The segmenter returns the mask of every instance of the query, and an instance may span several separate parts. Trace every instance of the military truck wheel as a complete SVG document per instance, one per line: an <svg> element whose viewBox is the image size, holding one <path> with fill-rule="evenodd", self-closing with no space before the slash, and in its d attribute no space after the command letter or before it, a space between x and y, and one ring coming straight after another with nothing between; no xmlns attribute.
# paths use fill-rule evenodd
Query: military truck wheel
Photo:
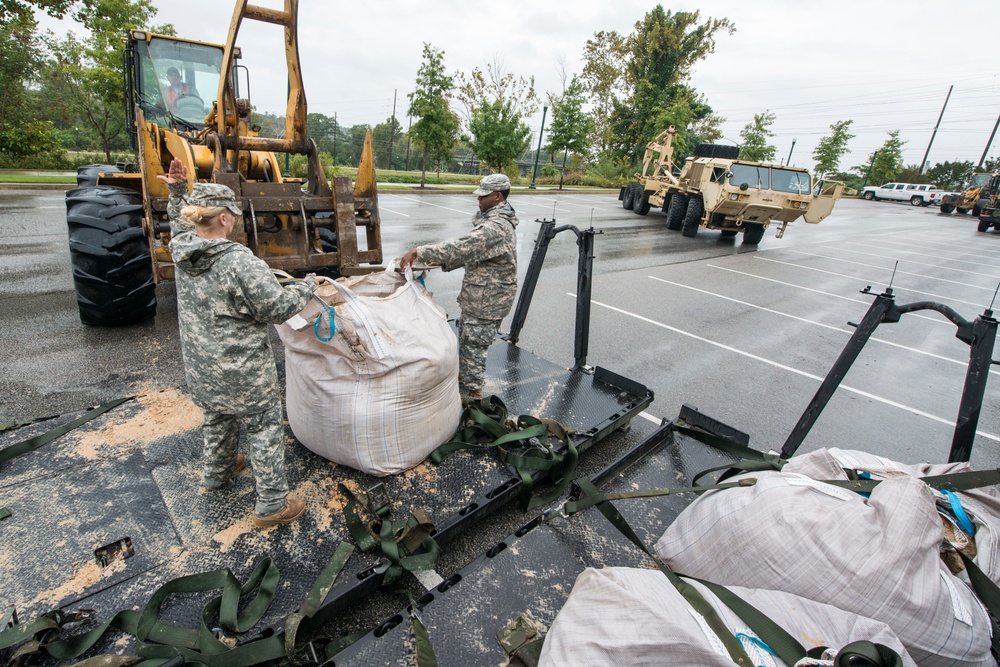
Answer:
<svg viewBox="0 0 1000 667"><path fill-rule="evenodd" d="M682 235L686 237L695 237L701 224L701 220L704 209L704 204L701 195L691 195L688 201L682 227Z"/></svg>
<svg viewBox="0 0 1000 667"><path fill-rule="evenodd" d="M673 194L666 194L664 197L664 201L661 210L665 215L668 214L670 203L673 197Z"/></svg>
<svg viewBox="0 0 1000 667"><path fill-rule="evenodd" d="M103 172L108 173L121 173L121 169L114 165L98 164L81 166L77 168L77 187L90 186L96 186L98 175Z"/></svg>
<svg viewBox="0 0 1000 667"><path fill-rule="evenodd" d="M921 206L923 203L923 199L919 196L912 196L910 200L911 207L912 206L916 206L914 207Z"/></svg>
<svg viewBox="0 0 1000 667"><path fill-rule="evenodd" d="M681 193L677 193L672 195L667 214L667 228L670 230L679 230L682 228L684 216L685 216L688 202L688 196Z"/></svg>
<svg viewBox="0 0 1000 667"><path fill-rule="evenodd" d="M756 224L747 224L744 231L743 244L752 245L758 245L762 239L765 229L764 225Z"/></svg>
<svg viewBox="0 0 1000 667"><path fill-rule="evenodd" d="M940 206L940 213L951 214L955 209L955 205L942 203Z"/></svg>
<svg viewBox="0 0 1000 667"><path fill-rule="evenodd" d="M141 193L124 188L109 186L87 186L70 190L66 195L69 246L81 323L97 326L117 326L129 324L153 317L156 309L155 285L148 242L143 231L143 206Z"/></svg>
<svg viewBox="0 0 1000 667"><path fill-rule="evenodd" d="M712 144L705 143L696 145L692 153L696 157L718 158L725 159L737 159L739 156L739 147L735 146Z"/></svg>
<svg viewBox="0 0 1000 667"><path fill-rule="evenodd" d="M633 210L635 202L635 194L634 183L629 183L625 188L623 195L622 202L623 209L629 210Z"/></svg>
<svg viewBox="0 0 1000 667"><path fill-rule="evenodd" d="M721 229L721 237L734 237L738 232L738 230L727 229L723 229L722 231Z"/></svg>
<svg viewBox="0 0 1000 667"><path fill-rule="evenodd" d="M990 221L988 218L984 218L980 217L978 225L978 232L987 232L990 228L992 226Z"/></svg>
<svg viewBox="0 0 1000 667"><path fill-rule="evenodd" d="M651 207L649 200L649 197L652 193L652 191L647 191L643 190L634 201L634 211L638 214L643 216L647 215Z"/></svg>
<svg viewBox="0 0 1000 667"><path fill-rule="evenodd" d="M862 195L863 199L870 201L874 200L875 196L874 192L870 191L866 192Z"/></svg>
<svg viewBox="0 0 1000 667"><path fill-rule="evenodd" d="M957 213L963 215L967 214L969 210L965 208L961 207L957 207L956 210Z"/></svg>
<svg viewBox="0 0 1000 667"><path fill-rule="evenodd" d="M972 211L972 215L978 217L986 207L988 207L990 202L988 198L980 198L973 207Z"/></svg>

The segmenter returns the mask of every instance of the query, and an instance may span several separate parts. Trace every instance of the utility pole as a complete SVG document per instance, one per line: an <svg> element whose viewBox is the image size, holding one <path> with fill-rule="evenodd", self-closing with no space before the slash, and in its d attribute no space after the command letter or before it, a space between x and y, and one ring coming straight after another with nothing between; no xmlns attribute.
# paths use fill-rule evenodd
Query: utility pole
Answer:
<svg viewBox="0 0 1000 667"><path fill-rule="evenodd" d="M790 166L791 165L791 161L792 153L796 144L796 138L793 138L787 160L786 160L785 164Z"/></svg>
<svg viewBox="0 0 1000 667"><path fill-rule="evenodd" d="M879 151L877 150L873 153L871 162L867 171L866 172L862 188L864 188L867 184L868 179L873 166L875 160Z"/></svg>
<svg viewBox="0 0 1000 667"><path fill-rule="evenodd" d="M389 147L388 162L387 169L391 170L393 169L392 162L393 146L395 122L395 112L396 108L397 90L394 88L394 97L390 128Z"/></svg>
<svg viewBox="0 0 1000 667"><path fill-rule="evenodd" d="M547 106L543 106L543 116L539 136L538 148L536 152L532 179L528 189L535 189L536 187L535 183L537 174L537 170L544 131L545 120L547 112Z"/></svg>
<svg viewBox="0 0 1000 667"><path fill-rule="evenodd" d="M337 114L335 111L334 117L334 121L333 148L332 160L334 168L336 165L336 154L337 138L339 131L337 120Z"/></svg>
<svg viewBox="0 0 1000 667"><path fill-rule="evenodd" d="M411 140L410 131L412 127L412 117L408 115L407 145L406 160L405 166L405 170L409 172L410 160L410 154Z"/></svg>
<svg viewBox="0 0 1000 667"><path fill-rule="evenodd" d="M993 130L984 150L979 162L977 169L981 169L983 164L985 161L989 150L997 131L998 127L1000 124L1000 116L998 116L997 120L994 126Z"/></svg>
<svg viewBox="0 0 1000 667"><path fill-rule="evenodd" d="M952 92L953 88L951 84L947 96L934 129L929 143L927 149L921 162L920 168L918 173L922 175L924 170L925 165L935 137Z"/></svg>

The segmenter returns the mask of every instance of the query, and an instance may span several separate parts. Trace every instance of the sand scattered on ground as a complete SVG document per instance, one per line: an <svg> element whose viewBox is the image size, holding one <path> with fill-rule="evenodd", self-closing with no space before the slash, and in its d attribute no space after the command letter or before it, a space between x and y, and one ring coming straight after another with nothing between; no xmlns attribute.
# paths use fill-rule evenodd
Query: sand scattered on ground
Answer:
<svg viewBox="0 0 1000 667"><path fill-rule="evenodd" d="M111 417L99 430L80 434L75 452L78 456L90 460L94 460L113 449L151 442L160 438L193 429L201 425L203 418L202 411L178 388L138 396L136 400L142 406L139 412L127 419Z"/></svg>
<svg viewBox="0 0 1000 667"><path fill-rule="evenodd" d="M126 559L116 559L106 567L102 567L95 561L87 561L75 570L71 576L60 586L40 592L36 598L26 606L30 609L43 607L49 609L71 596L80 594L95 585L103 579L109 579L126 568Z"/></svg>
<svg viewBox="0 0 1000 667"><path fill-rule="evenodd" d="M212 539L219 544L219 549L221 553L227 553L233 546L239 537L247 533L253 532L257 530L253 525L249 516L238 520L231 526L215 534Z"/></svg>

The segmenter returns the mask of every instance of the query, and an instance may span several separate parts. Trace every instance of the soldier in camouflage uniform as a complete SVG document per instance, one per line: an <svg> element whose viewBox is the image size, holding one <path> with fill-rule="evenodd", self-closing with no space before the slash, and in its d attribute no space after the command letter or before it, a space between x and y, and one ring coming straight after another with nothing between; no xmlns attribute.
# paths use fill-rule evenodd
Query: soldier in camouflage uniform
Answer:
<svg viewBox="0 0 1000 667"><path fill-rule="evenodd" d="M284 468L285 433L276 367L268 333L269 324L285 321L305 307L317 286L312 276L282 288L266 263L242 245L226 239L242 216L232 189L219 184L195 183L189 196L186 167L175 158L166 176L158 175L169 187L168 213L171 229L170 250L174 261L180 335L188 387L193 401L204 411L204 486L214 490L227 484L245 464L247 459L236 451L242 424L256 481L257 500L251 520L260 528L294 521L306 508L302 500L290 496Z"/></svg>
<svg viewBox="0 0 1000 667"><path fill-rule="evenodd" d="M445 271L466 267L458 302L461 310L459 325L459 378L460 392L464 401L481 398L485 377L487 353L503 319L509 312L517 292L516 228L518 221L514 210L507 201L511 183L505 174L493 174L483 178L474 194L478 196L480 212L472 219L473 230L457 240L410 249L400 261L404 267L418 261L427 265L441 265Z"/></svg>

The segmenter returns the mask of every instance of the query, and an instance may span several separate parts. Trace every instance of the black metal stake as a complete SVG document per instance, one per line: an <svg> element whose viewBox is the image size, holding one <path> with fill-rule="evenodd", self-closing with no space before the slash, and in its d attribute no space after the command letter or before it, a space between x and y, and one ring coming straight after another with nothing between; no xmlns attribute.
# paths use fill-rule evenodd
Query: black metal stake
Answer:
<svg viewBox="0 0 1000 667"><path fill-rule="evenodd" d="M969 461L980 415L994 348L998 325L991 310L987 310L984 314L977 317L973 325L973 337L970 347L970 359L948 462Z"/></svg>
<svg viewBox="0 0 1000 667"><path fill-rule="evenodd" d="M555 225L555 220L542 219L538 221L541 225L535 244L511 323L510 331L506 337L509 342L517 344L520 331L523 327L537 283L538 277L545 258L550 240L554 237L553 229Z"/></svg>
<svg viewBox="0 0 1000 667"><path fill-rule="evenodd" d="M872 334L895 304L891 288L887 288L885 292L878 295L817 391L815 395L782 447L780 454L783 458L789 458L795 453L829 401Z"/></svg>
<svg viewBox="0 0 1000 667"><path fill-rule="evenodd" d="M589 339L594 250L594 228L578 231L574 228L577 235L577 244L579 249L578 260L577 293L575 331L575 369L585 368L589 347Z"/></svg>

